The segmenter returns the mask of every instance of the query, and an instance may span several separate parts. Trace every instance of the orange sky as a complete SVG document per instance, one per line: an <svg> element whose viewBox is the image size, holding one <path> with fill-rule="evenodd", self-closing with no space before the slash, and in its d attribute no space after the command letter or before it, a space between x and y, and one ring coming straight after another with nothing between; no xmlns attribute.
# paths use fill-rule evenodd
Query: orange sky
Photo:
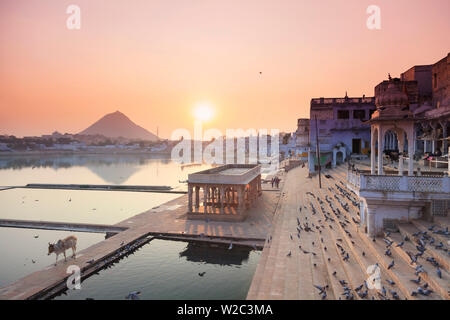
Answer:
<svg viewBox="0 0 450 320"><path fill-rule="evenodd" d="M387 77L388 71L395 77L413 65L435 63L450 51L450 0L413 1L409 0L330 0L312 1L290 0L132 0L128 1L118 0L0 0L0 134L39 135L55 131L77 133L107 113L120 110L140 125L154 132L159 124L160 136L168 138L175 128L193 129L192 109L198 101L209 101L215 108L215 118L207 125L224 131L228 128L276 128L287 131L295 130L297 117L309 117L310 98L324 96L335 97L344 96L347 89L349 96L373 95L374 86ZM371 31L366 28L366 9L371 3L381 7L381 30ZM67 30L66 25L66 7L76 3L81 9L81 30Z"/></svg>

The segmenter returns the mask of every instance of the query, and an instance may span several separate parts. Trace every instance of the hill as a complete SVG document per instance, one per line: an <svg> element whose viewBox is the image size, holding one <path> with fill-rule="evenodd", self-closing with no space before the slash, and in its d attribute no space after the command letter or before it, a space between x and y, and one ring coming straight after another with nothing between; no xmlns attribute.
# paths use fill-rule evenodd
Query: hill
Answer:
<svg viewBox="0 0 450 320"><path fill-rule="evenodd" d="M108 114L104 116L86 129L79 133L83 135L92 135L99 134L108 137L113 138L122 137L130 139L134 139L154 141L158 140L157 136L145 129L139 126L132 121L125 115L119 111Z"/></svg>

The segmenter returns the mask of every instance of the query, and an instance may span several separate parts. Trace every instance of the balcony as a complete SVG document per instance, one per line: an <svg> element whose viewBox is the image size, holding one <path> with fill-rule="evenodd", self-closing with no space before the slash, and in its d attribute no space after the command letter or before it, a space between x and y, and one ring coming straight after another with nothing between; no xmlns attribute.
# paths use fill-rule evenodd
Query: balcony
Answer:
<svg viewBox="0 0 450 320"><path fill-rule="evenodd" d="M372 175L367 171L353 171L349 170L347 176L347 182L360 192L365 191L376 191L383 192L387 191L392 192L404 192L425 193L450 194L450 179L448 176L438 175L440 173L429 173L423 172L421 176L400 176L394 172L390 175Z"/></svg>

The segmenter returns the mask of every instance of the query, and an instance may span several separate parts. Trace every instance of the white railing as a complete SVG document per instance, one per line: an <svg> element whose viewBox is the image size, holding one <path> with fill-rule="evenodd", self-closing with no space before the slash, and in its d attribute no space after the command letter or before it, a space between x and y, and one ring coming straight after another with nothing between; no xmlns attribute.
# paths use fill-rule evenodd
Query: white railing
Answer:
<svg viewBox="0 0 450 320"><path fill-rule="evenodd" d="M450 178L445 176L439 177L415 176L396 176L361 174L354 171L348 171L347 177L347 181L351 184L355 186L360 190L387 191L423 192L430 193L446 193L450 194Z"/></svg>
<svg viewBox="0 0 450 320"><path fill-rule="evenodd" d="M349 170L347 174L347 181L351 184L359 188L360 186L360 175L355 172L356 171L351 171Z"/></svg>

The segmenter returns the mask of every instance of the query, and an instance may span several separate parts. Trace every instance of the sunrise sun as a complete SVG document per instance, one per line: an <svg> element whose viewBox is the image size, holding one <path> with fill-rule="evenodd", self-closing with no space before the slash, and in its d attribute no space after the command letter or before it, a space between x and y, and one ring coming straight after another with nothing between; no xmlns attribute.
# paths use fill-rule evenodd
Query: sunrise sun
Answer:
<svg viewBox="0 0 450 320"><path fill-rule="evenodd" d="M213 115L213 110L210 104L208 103L201 103L197 104L194 110L194 115L197 120L206 121L208 121L212 119Z"/></svg>

